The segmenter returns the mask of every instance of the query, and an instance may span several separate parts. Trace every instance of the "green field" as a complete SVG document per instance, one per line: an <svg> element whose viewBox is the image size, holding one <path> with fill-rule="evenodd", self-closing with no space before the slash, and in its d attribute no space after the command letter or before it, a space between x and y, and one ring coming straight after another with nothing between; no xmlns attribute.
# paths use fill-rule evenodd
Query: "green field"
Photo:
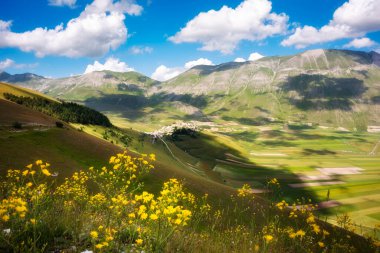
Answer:
<svg viewBox="0 0 380 253"><path fill-rule="evenodd" d="M337 215L348 212L357 224L366 227L373 228L380 223L379 210L380 196L380 147L375 145L380 141L380 133L357 133L314 127L291 125L284 129L283 125L273 124L262 127L242 125L233 126L220 124L218 130L205 129L203 134L196 139L185 136L179 141L175 141L176 145L209 164L209 169L221 180L233 187L239 187L244 183L248 183L258 188L264 188L266 180L274 177L280 179L285 199L291 203L302 196L306 199L311 198L315 204L327 200L329 191L329 200L337 200L342 205L332 208L325 208L320 210L321 219L327 216L332 223ZM330 175L328 179L324 177L316 168L347 168L356 167L363 169L359 174L337 175ZM288 184L311 182L318 183L331 182L331 185L293 188ZM307 176L315 176L311 179Z"/></svg>
<svg viewBox="0 0 380 253"><path fill-rule="evenodd" d="M363 233L369 232L380 223L379 207L380 199L380 145L376 146L380 139L380 133L359 133L337 128L314 125L269 123L264 126L257 126L238 124L232 122L220 121L201 128L201 134L196 138L181 135L178 141L168 141L180 149L173 149L173 153L185 164L192 164L193 168L197 169L196 173L220 183L236 188L245 183L249 183L259 191L264 188L268 179L278 178L281 183L284 197L290 203L299 199L312 199L313 203L318 203L328 200L339 201L338 206L320 209L319 214L321 219L334 223L338 215L348 213ZM351 167L360 168L359 174L337 175L329 175L327 179L317 168L340 168L344 170ZM293 188L288 185L298 183L318 183L331 182L331 185L318 185ZM130 127L140 126L132 123ZM160 148L154 152L163 152Z"/></svg>

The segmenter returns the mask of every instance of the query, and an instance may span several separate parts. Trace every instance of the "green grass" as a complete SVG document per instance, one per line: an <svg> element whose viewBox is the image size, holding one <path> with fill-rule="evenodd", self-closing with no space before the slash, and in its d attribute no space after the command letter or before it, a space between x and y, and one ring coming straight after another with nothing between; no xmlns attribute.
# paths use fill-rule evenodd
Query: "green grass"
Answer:
<svg viewBox="0 0 380 253"><path fill-rule="evenodd" d="M10 93L18 96L35 97L39 97L53 101L58 102L57 100L51 97L45 95L36 91L21 87L12 85L5 83L0 82L0 99L4 99L3 93Z"/></svg>
<svg viewBox="0 0 380 253"><path fill-rule="evenodd" d="M73 171L80 169L86 169L91 166L103 166L108 156L112 155L113 153L118 152L119 148L101 140L80 133L74 129L57 129L59 128L46 129L42 131L30 129L25 129L20 132L11 132L7 129L0 129L0 138L1 142L0 149L0 171L1 175L5 174L7 169L18 167L22 168L31 162L41 159L46 160L50 163L54 164L54 170L64 176L71 175ZM22 152L19 151L22 146Z"/></svg>

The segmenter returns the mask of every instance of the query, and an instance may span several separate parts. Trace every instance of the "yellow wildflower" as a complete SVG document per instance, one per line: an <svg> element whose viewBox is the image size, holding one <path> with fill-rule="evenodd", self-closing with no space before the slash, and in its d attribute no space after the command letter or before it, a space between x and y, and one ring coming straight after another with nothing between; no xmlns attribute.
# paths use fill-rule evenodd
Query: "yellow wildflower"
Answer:
<svg viewBox="0 0 380 253"><path fill-rule="evenodd" d="M142 220L143 220L147 219L148 215L147 213L142 213L140 216Z"/></svg>
<svg viewBox="0 0 380 253"><path fill-rule="evenodd" d="M321 248L325 247L325 244L324 243L319 241L318 244Z"/></svg>
<svg viewBox="0 0 380 253"><path fill-rule="evenodd" d="M155 214L151 214L150 217L151 220L157 220L158 218L159 217Z"/></svg>
<svg viewBox="0 0 380 253"><path fill-rule="evenodd" d="M306 233L302 230L298 230L296 233L298 237L299 235L302 239L303 235L304 237Z"/></svg>
<svg viewBox="0 0 380 253"><path fill-rule="evenodd" d="M246 184L244 184L241 188L237 190L238 192L238 196L240 197L244 197L252 194L252 187L251 189L250 185Z"/></svg>
<svg viewBox="0 0 380 253"><path fill-rule="evenodd" d="M311 215L307 218L306 222L307 220L307 223L314 223L315 221L315 217L312 215Z"/></svg>
<svg viewBox="0 0 380 253"><path fill-rule="evenodd" d="M320 231L321 231L319 226L315 224L312 224L313 230L316 234L320 233Z"/></svg>
<svg viewBox="0 0 380 253"><path fill-rule="evenodd" d="M9 215L3 215L2 220L6 222L10 219Z"/></svg>
<svg viewBox="0 0 380 253"><path fill-rule="evenodd" d="M28 211L27 210L26 206L17 206L15 209L16 211L21 213L22 212Z"/></svg>
<svg viewBox="0 0 380 253"><path fill-rule="evenodd" d="M42 173L47 176L51 176L51 173L46 169L42 169Z"/></svg>
<svg viewBox="0 0 380 253"><path fill-rule="evenodd" d="M98 232L96 231L91 231L90 234L90 236L94 239L98 238Z"/></svg>
<svg viewBox="0 0 380 253"><path fill-rule="evenodd" d="M144 241L140 238L136 240L136 244L139 245L141 245L143 242Z"/></svg>
<svg viewBox="0 0 380 253"><path fill-rule="evenodd" d="M264 235L263 238L265 239L266 243L268 243L272 241L273 240L273 236L271 235Z"/></svg>
<svg viewBox="0 0 380 253"><path fill-rule="evenodd" d="M98 244L97 244L94 246L98 249L100 249L104 247L104 245L100 243Z"/></svg>

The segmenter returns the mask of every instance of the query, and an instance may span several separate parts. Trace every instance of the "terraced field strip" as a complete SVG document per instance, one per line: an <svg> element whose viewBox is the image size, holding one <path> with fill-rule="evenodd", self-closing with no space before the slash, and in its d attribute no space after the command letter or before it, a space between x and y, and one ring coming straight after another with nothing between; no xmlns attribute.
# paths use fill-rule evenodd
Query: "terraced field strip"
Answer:
<svg viewBox="0 0 380 253"><path fill-rule="evenodd" d="M302 183L288 184L290 187L295 188L299 188L312 187L319 186L334 185L343 184L346 182L340 181L328 181L326 182L312 182Z"/></svg>
<svg viewBox="0 0 380 253"><path fill-rule="evenodd" d="M339 202L343 204L354 204L369 201L379 201L380 203L380 192L379 194L367 195L355 197L343 199L339 199Z"/></svg>

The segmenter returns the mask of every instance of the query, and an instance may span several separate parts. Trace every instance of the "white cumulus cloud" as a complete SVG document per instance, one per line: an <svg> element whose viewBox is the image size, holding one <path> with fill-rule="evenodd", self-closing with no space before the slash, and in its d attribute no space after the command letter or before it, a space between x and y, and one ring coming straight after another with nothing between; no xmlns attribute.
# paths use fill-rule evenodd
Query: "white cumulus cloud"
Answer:
<svg viewBox="0 0 380 253"><path fill-rule="evenodd" d="M247 61L243 58L239 57L235 59L234 62L243 62Z"/></svg>
<svg viewBox="0 0 380 253"><path fill-rule="evenodd" d="M345 38L351 38L360 37L370 32L379 31L380 29L380 20L379 16L380 10L380 0L350 0L346 2L335 11L332 20L327 24L319 29L312 26L305 25L304 27L298 27L292 35L281 42L282 46L296 46L296 48L303 48L313 44L329 42Z"/></svg>
<svg viewBox="0 0 380 253"><path fill-rule="evenodd" d="M72 8L75 6L76 2L76 0L49 0L49 5L56 6L68 6Z"/></svg>
<svg viewBox="0 0 380 253"><path fill-rule="evenodd" d="M183 68L179 67L170 68L165 66L166 65L160 65L160 66L156 68L156 69L151 76L151 78L160 81L165 81L170 79L184 72L185 71Z"/></svg>
<svg viewBox="0 0 380 253"><path fill-rule="evenodd" d="M168 67L164 65L160 65L160 66L156 68L156 70L152 73L151 78L160 81L165 81L177 76L187 70L193 67L200 65L214 65L213 62L205 58L199 58L199 59L191 61L185 63L183 67Z"/></svg>
<svg viewBox="0 0 380 253"><path fill-rule="evenodd" d="M256 52L252 53L251 53L248 59L250 61L255 61L260 59L264 57L264 56Z"/></svg>
<svg viewBox="0 0 380 253"><path fill-rule="evenodd" d="M138 54L151 53L153 52L153 48L152 47L144 46L134 46L130 48L130 52L133 54L137 55Z"/></svg>
<svg viewBox="0 0 380 253"><path fill-rule="evenodd" d="M134 3L134 0L122 0L115 2L112 0L94 0L91 4L87 5L84 11L76 18L71 19L66 25L61 24L52 29L38 27L33 30L20 33L12 32L10 29L11 22L7 21L0 21L0 47L14 47L26 52L34 52L36 56L41 57L48 55L56 55L70 57L80 57L85 56L89 57L102 56L110 50L118 48L127 38L128 33L127 28L124 23L125 13L132 15L138 15L142 12L142 7Z"/></svg>
<svg viewBox="0 0 380 253"><path fill-rule="evenodd" d="M124 62L123 62L116 58L111 57L107 59L104 64L99 63L101 62L96 61L92 64L90 64L87 66L85 71L84 74L96 71L108 70L118 72L125 72L134 71L134 69L130 67Z"/></svg>
<svg viewBox="0 0 380 253"><path fill-rule="evenodd" d="M239 57L234 60L234 62L239 62L254 61L258 60L264 57L266 57L260 54L261 53L254 52L250 54L247 60L245 58Z"/></svg>
<svg viewBox="0 0 380 253"><path fill-rule="evenodd" d="M371 47L377 44L375 42L368 38L364 37L365 38L357 38L344 45L345 48L362 48Z"/></svg>
<svg viewBox="0 0 380 253"><path fill-rule="evenodd" d="M199 58L199 59L185 63L185 68L188 69L189 69L195 66L202 65L214 65L213 62L205 58Z"/></svg>
<svg viewBox="0 0 380 253"><path fill-rule="evenodd" d="M13 60L9 59L4 59L6 60L0 61L0 70L2 70L6 69L15 65L15 62Z"/></svg>
<svg viewBox="0 0 380 253"><path fill-rule="evenodd" d="M283 34L287 31L288 23L288 16L283 13L279 14L272 12L272 3L268 0L245 0L234 9L224 5L220 10L212 10L200 13L186 24L182 29L173 36L168 39L174 43L197 42L202 44L201 50L210 51L219 51L225 54L231 53L237 46L239 42L243 40L254 41L259 41L275 35Z"/></svg>

